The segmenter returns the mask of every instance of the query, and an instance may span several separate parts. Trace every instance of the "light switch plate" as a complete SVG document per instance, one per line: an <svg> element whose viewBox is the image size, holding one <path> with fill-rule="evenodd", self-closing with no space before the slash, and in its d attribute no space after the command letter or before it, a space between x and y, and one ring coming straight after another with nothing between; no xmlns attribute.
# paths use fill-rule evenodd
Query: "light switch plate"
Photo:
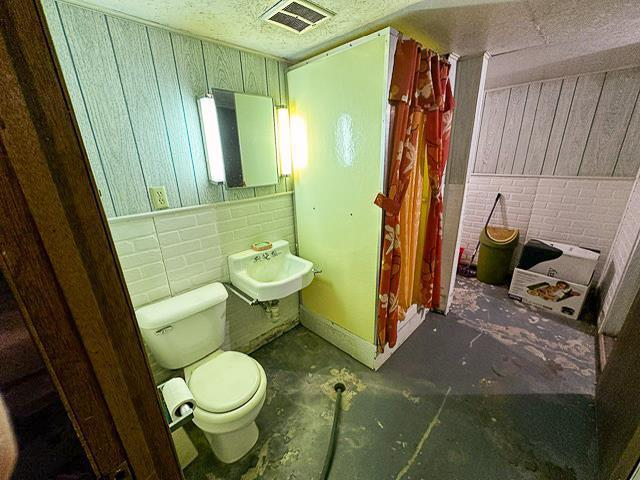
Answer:
<svg viewBox="0 0 640 480"><path fill-rule="evenodd" d="M149 187L149 192L151 200L152 205L154 210L159 210L169 208L169 204L168 200L165 186L160 186L158 187Z"/></svg>

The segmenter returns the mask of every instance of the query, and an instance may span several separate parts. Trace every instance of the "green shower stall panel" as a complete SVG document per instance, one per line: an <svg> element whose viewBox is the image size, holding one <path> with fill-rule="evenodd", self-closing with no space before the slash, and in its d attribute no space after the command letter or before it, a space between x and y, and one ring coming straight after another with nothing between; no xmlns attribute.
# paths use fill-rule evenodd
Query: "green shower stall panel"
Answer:
<svg viewBox="0 0 640 480"><path fill-rule="evenodd" d="M383 190L388 108L388 90L390 31L386 29L295 66L289 70L288 79L294 168L296 223L300 256L310 260L323 271L301 294L304 308L315 316L334 323L371 344L375 344L376 301L383 212L373 203L377 194Z"/></svg>

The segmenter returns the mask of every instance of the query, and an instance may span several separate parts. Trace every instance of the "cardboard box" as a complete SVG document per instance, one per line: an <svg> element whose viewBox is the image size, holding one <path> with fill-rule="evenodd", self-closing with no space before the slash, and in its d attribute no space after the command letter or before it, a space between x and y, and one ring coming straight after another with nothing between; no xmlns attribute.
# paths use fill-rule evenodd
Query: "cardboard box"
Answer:
<svg viewBox="0 0 640 480"><path fill-rule="evenodd" d="M588 286L570 282L527 270L516 268L514 272L509 291L509 296L522 302L540 307L547 310L570 318L578 319L589 288Z"/></svg>
<svg viewBox="0 0 640 480"><path fill-rule="evenodd" d="M517 268L541 274L550 277L560 279L585 286L590 284L596 264L600 256L599 252L594 251L572 245L543 240L531 239L524 246Z"/></svg>

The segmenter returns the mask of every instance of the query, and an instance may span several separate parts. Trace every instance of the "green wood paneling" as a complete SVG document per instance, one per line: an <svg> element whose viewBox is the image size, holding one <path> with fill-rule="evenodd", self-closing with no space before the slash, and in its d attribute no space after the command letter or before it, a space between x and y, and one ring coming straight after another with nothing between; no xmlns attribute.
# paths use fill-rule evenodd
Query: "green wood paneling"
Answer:
<svg viewBox="0 0 640 480"><path fill-rule="evenodd" d="M209 42L203 41L203 51L207 80L209 90L216 89L222 89L240 92L244 91L242 77L242 70L239 50Z"/></svg>
<svg viewBox="0 0 640 480"><path fill-rule="evenodd" d="M640 69L634 68L609 72L607 73L582 159L578 174L582 176L608 175L615 176L616 166L619 162L619 156L625 136L628 134L630 121L640 89Z"/></svg>
<svg viewBox="0 0 640 480"><path fill-rule="evenodd" d="M224 200L226 201L243 200L241 199L253 198L256 196L255 191L255 187L239 188L234 188L228 189L225 187L223 187L224 191Z"/></svg>
<svg viewBox="0 0 640 480"><path fill-rule="evenodd" d="M543 175L554 175L556 168L559 151L560 150L569 113L572 102L577 81L577 77L567 78L562 80L562 85L552 125L546 152L542 171Z"/></svg>
<svg viewBox="0 0 640 480"><path fill-rule="evenodd" d="M279 78L279 71L278 62L273 59L265 59L265 70L267 86L267 93L273 100L275 106L282 106L281 100ZM278 184L274 185L259 187L255 189L256 196L263 196L286 191L286 180L280 176Z"/></svg>
<svg viewBox="0 0 640 480"><path fill-rule="evenodd" d="M208 179L205 156L201 133L199 115L197 105L197 99L207 93L208 89L206 78L201 41L193 38L171 33L175 60L177 69L183 108L187 127L200 202L205 203L223 201L221 187L210 183Z"/></svg>
<svg viewBox="0 0 640 480"><path fill-rule="evenodd" d="M72 73L64 78L68 90L82 138L83 143L89 159L94 178L99 190L104 210L109 217L116 216L107 180L104 171L100 154L98 150L80 86L74 69L72 57L68 48L63 28L61 23L56 4L53 0L43 0L43 6L51 35L57 46L56 51L59 62L64 70Z"/></svg>
<svg viewBox="0 0 640 480"><path fill-rule="evenodd" d="M269 185L267 186L263 186L255 187L255 196L257 197L261 196L272 195L276 193L276 185Z"/></svg>
<svg viewBox="0 0 640 480"><path fill-rule="evenodd" d="M614 172L614 176L632 177L636 175L638 170L638 164L640 148L640 112L639 97L636 101L634 110L629 122L628 129L625 136Z"/></svg>
<svg viewBox="0 0 640 480"><path fill-rule="evenodd" d="M146 27L132 22L107 16L107 21L131 123L147 187L156 186L165 186L170 206L178 207L182 205L171 156L164 116L162 109Z"/></svg>
<svg viewBox="0 0 640 480"><path fill-rule="evenodd" d="M199 200L195 177L188 132L183 109L172 44L169 32L160 29L148 28L147 30L152 54L160 97L166 125L173 163L182 202L182 206L199 205Z"/></svg>
<svg viewBox="0 0 640 480"><path fill-rule="evenodd" d="M266 68L265 58L242 50L241 55L242 73L244 92L261 95L268 95Z"/></svg>
<svg viewBox="0 0 640 480"><path fill-rule="evenodd" d="M151 210L142 170L113 51L105 16L88 10L58 3L59 10L66 37L93 131L110 191L116 215L122 215L145 212Z"/></svg>
<svg viewBox="0 0 640 480"><path fill-rule="evenodd" d="M555 171L556 175L574 176L578 174L584 151L586 146L606 75L606 73L596 73L578 77L560 150Z"/></svg>
<svg viewBox="0 0 640 480"><path fill-rule="evenodd" d="M276 186L226 190L208 181L196 99L214 87L271 96L277 106L287 102L285 74L287 64L251 53L155 28L52 0L43 0L48 22L92 168L108 216L118 216L151 211L147 187L165 185L172 208L265 195L288 190L285 178Z"/></svg>
<svg viewBox="0 0 640 480"><path fill-rule="evenodd" d="M525 162L523 173L526 175L540 175L543 169L545 156L547 149L554 118L557 110L557 107L562 84L562 80L543 81L541 88Z"/></svg>
<svg viewBox="0 0 640 480"><path fill-rule="evenodd" d="M279 64L276 60L270 59L266 59L265 64L267 87L267 95L272 97L276 106L283 106L280 90L280 83Z"/></svg>
<svg viewBox="0 0 640 480"><path fill-rule="evenodd" d="M288 65L284 62L279 62L279 79L281 100L284 105L288 105L288 88L287 75L287 71Z"/></svg>
<svg viewBox="0 0 640 480"><path fill-rule="evenodd" d="M640 68L634 67L606 72L592 73L487 91L474 173L494 173L493 164L488 162L490 168L485 169L487 152L495 154L495 147L500 145L496 173L553 176L635 177L640 166L638 131L640 124L637 115L640 92ZM484 135L492 125L492 111L505 108L508 103L503 127L497 127L488 135Z"/></svg>

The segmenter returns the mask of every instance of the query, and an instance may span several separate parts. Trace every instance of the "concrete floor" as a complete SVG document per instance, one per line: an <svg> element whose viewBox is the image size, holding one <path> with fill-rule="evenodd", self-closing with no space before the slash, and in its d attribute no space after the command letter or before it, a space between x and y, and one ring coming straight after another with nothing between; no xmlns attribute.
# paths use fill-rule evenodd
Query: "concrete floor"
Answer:
<svg viewBox="0 0 640 480"><path fill-rule="evenodd" d="M332 422L334 383L340 380L347 386L331 479L413 479L446 480L513 479L585 480L594 478L596 452L594 407L595 345L592 328L527 308L507 298L505 288L486 286L474 280L459 279L453 307L448 317L429 313L424 323L376 374L301 326L254 353L267 373L269 383L267 401L257 421L261 433L257 444L247 456L233 465L223 465L213 457L202 434L192 426L187 430L201 454L185 471L186 479L319 479Z"/></svg>

